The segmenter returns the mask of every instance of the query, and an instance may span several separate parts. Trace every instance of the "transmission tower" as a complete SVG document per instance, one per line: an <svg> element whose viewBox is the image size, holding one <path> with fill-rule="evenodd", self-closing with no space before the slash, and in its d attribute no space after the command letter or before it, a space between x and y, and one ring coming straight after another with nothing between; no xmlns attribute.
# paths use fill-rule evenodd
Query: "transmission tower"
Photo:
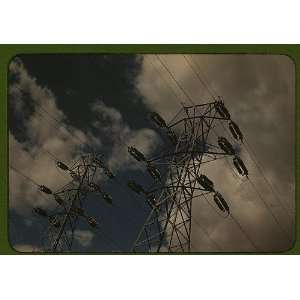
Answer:
<svg viewBox="0 0 300 300"><path fill-rule="evenodd" d="M167 125L160 115L156 113L151 113L151 118L164 136L168 144L166 149L153 157L147 158L134 147L130 147L129 151L135 159L145 163L148 171L156 180L156 184L149 187L143 187L134 181L130 181L128 185L136 192L144 195L146 200L152 209L133 246L133 252L190 252L192 248L191 241L192 219L192 202L194 198L212 197L214 205L225 217L230 214L229 206L221 194L215 188L214 182L201 172L201 166L227 156L233 157L233 164L241 176L247 176L248 172L243 162L238 156L234 148L226 138L221 136L214 138L211 132L220 122L227 123L232 134L235 139L242 141L243 137L237 125L231 120L230 115L221 99L210 103L190 106L183 106L182 113L178 113L172 123ZM167 171L162 176L158 166L166 166Z"/></svg>
<svg viewBox="0 0 300 300"><path fill-rule="evenodd" d="M135 252L188 252L193 251L191 241L192 219L192 200L210 197L216 209L226 217L231 213L229 207L221 193L216 190L213 181L201 172L201 166L227 156L233 156L233 165L242 176L248 176L248 172L243 162L238 156L232 144L224 137L211 134L215 127L226 124L235 139L242 142L243 136L238 127L231 119L230 114L221 99L216 101L204 104L183 107L168 125L158 113L152 112L150 117L166 143L161 151L148 158L134 146L129 146L128 151L131 156L145 167L152 178L151 184L146 187L130 179L127 184L130 189L144 198L146 202L150 207L150 212L137 237L131 250ZM108 204L112 204L112 196L104 191L98 183L97 177L101 171L110 179L116 179L114 175L103 162L103 156L93 153L83 155L70 167L60 161L56 160L56 166L70 176L70 182L60 189L54 192L49 188L43 185L38 186L40 191L52 197L57 206L47 211L41 207L34 207L34 213L47 220L47 229L44 238L44 252L64 252L72 250L75 230L80 219L88 223L92 228L97 229L99 225L95 217L86 215L86 200L89 194L98 193Z"/></svg>
<svg viewBox="0 0 300 300"><path fill-rule="evenodd" d="M92 153L90 154L82 155L79 160L75 162L72 166L68 166L62 162L58 161L56 163L57 167L67 173L70 177L70 182L59 190L52 192L51 189L43 185L39 185L39 190L44 193L51 196L57 204L55 209L48 211L40 207L34 207L33 211L37 215L46 219L48 223L44 239L44 252L63 252L72 250L74 234L79 218L83 219L93 228L98 228L98 223L95 218L86 214L85 209L85 201L89 193L98 193L109 204L113 203L111 195L107 193L96 183L98 174L102 171L108 178L114 178L114 176L108 168L104 164L102 160L102 156L97 154Z"/></svg>
<svg viewBox="0 0 300 300"><path fill-rule="evenodd" d="M215 161L223 158L231 170L235 176L239 175L247 178L251 186L284 234L289 237L278 220L253 183L248 177L248 170L239 155L239 151L225 137L218 134L216 128L221 125L225 134L229 132L233 139L243 145L243 135L237 124L232 120L230 114L221 98L215 95L200 76L198 71L185 55L184 58L199 80L208 90L214 101L204 104L196 105L192 99L161 58L157 55L158 60L185 97L187 101L191 102L192 106L184 105L168 124L158 113L151 113L150 117L163 139L165 146L151 157L147 157L133 145L127 145L129 154L143 165L152 178L151 184L141 183L135 180L129 180L127 184L129 188L142 197L150 208L150 212L137 236L130 250L134 252L187 252L194 251L191 241L192 223L192 205L193 199L208 201L221 214L225 217L230 216L252 245L256 251L258 248L232 214L228 204L211 178L206 173L206 168L200 167L205 164L210 169L215 169L211 164ZM50 188L36 183L27 176L18 172L38 187L41 192L53 198L56 208L46 210L41 207L34 207L33 212L47 221L46 233L43 237L44 245L44 251L51 252L72 251L75 231L79 226L78 221L82 220L96 230L99 226L95 217L87 215L86 204L88 195L98 193L108 204L112 204L112 196L104 191L97 182L97 177L100 171L123 187L123 185L104 164L102 155L96 154L90 146L86 145L92 153L81 156L71 167L66 165L45 149L40 149L55 159L57 167L65 172L70 178L70 182L62 188L53 192ZM44 121L45 114L53 121L61 125L59 121L39 104L39 113ZM74 136L70 128L65 126L66 131L78 142L85 144L78 136ZM273 188L266 178L257 162L253 160L274 194ZM180 100L173 88L169 86L178 100ZM246 148L250 147L245 139L246 146L245 150L251 155ZM227 157L232 157L232 163L228 163ZM279 203L284 207L277 197Z"/></svg>

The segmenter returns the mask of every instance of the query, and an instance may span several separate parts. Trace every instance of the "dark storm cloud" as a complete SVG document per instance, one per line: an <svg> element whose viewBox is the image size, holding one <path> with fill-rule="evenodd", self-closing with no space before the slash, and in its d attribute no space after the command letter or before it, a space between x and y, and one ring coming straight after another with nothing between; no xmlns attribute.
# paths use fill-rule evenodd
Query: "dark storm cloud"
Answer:
<svg viewBox="0 0 300 300"><path fill-rule="evenodd" d="M133 128L142 126L146 126L145 113L145 107L142 105L141 98L137 92L135 86L136 76L140 71L142 64L142 58L135 55L61 55L22 55L21 59L29 73L36 77L37 84L43 86L47 86L50 90L54 91L57 98L57 105L65 114L71 124L85 131L90 129L93 117L90 112L90 106L94 103L95 99L100 99L107 105L111 107L116 107L120 110L125 121ZM135 119L131 118L134 113Z"/></svg>
<svg viewBox="0 0 300 300"><path fill-rule="evenodd" d="M62 129L54 130L50 123L39 120L38 109L32 99L44 106L65 125L72 126L72 130L84 141L104 151L109 165L116 170L121 170L125 177L136 175L140 181L143 176L139 166L130 160L126 148L128 144L135 145L146 154L153 152L161 142L158 134L150 128L147 114L149 110L157 111L168 121L177 113L182 102L190 104L184 95L153 56L140 56L128 55L86 56L59 55L55 56L23 56L21 61L13 61L10 67L11 71L10 98L12 111L10 139L10 162L19 167L26 174L55 188L62 183L50 158L39 151L41 147L49 150L63 160L70 161L76 159L81 143ZM294 65L288 57L264 55L193 55L193 59L200 67L210 87L223 97L234 121L238 123L264 169L266 175L280 195L281 201L293 211L294 207ZM203 167L202 171L211 177L230 205L233 214L261 250L277 251L287 248L290 244L252 189L249 183L236 177L224 162L220 161L213 167ZM215 240L223 251L253 251L253 247L232 219L224 219L205 201L196 199L193 203L193 222L192 240L193 248L202 251L216 251ZM210 102L212 98L206 87L199 82L181 55L161 56L176 77L196 103ZM10 181L10 205L13 212L24 216L33 204L49 206L49 202L37 197L35 188L11 171ZM248 168L251 179L291 237L294 229L291 217L287 216L262 178L242 145L235 144ZM146 217L130 207L114 217L104 206L101 211L112 225L108 228L110 233L117 232L116 237L129 245L137 234L135 227L124 227L122 216L136 216L141 225ZM79 246L97 248L95 237L85 228L80 228L75 237ZM33 249L29 244L32 239L18 242L19 249ZM121 205L128 200L123 191L117 195ZM25 133L21 134L17 127L22 123ZM134 237L125 235L126 230L131 232ZM168 85L175 89L176 97ZM224 134L221 129L217 129L219 134Z"/></svg>
<svg viewBox="0 0 300 300"><path fill-rule="evenodd" d="M74 108L72 104L66 109L61 108L67 103L62 104L64 97L60 97L43 82L28 72L22 60L17 58L10 63L10 82L9 87L10 109L10 130L9 134L10 150L10 164L38 184L43 184L49 187L54 191L69 182L70 178L58 171L50 153L60 160L68 164L77 160L80 152L84 152L84 144L88 144L98 151L104 152L107 163L116 175L120 170L124 172L141 168L129 160L126 144L132 143L138 146L147 154L154 150L159 139L156 133L151 129L140 126L142 124L132 126L128 124L120 111L96 97L87 103L83 101L85 108L88 112L89 118L88 126L83 130L77 127L80 123L71 112ZM19 250L39 249L40 236L30 229L38 225L37 220L33 219L32 208L38 206L52 210L55 205L53 199L37 192L37 186L14 171L10 169L10 187L11 231L19 230L12 241ZM80 228L75 233L74 239L80 247L86 249L93 247L97 249L92 232L84 228ZM115 220L114 230L120 237L118 223L123 221L129 207L122 211L119 220ZM71 90L67 89L68 93L73 95L79 90ZM25 241L18 241L20 235L26 236ZM110 223L113 219L108 213L106 217ZM133 237L129 237L127 243L132 243ZM103 182L104 178L99 176L97 180ZM85 109L78 109L83 115ZM127 232L135 234L135 229ZM75 88L74 84L67 85ZM126 201L124 195L121 200ZM27 104L31 104L28 110ZM92 208L91 213L95 213ZM126 239L126 234L122 235Z"/></svg>

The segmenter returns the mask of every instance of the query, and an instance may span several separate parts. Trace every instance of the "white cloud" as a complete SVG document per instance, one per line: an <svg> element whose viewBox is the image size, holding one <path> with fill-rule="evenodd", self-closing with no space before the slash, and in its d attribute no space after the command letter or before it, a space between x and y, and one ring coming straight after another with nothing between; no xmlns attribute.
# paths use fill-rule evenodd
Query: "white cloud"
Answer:
<svg viewBox="0 0 300 300"><path fill-rule="evenodd" d="M198 55L193 57L205 74L208 84L224 96L226 104L234 119L240 126L256 152L259 161L263 163L267 176L280 193L282 201L293 208L294 204L295 186L293 177L294 171L294 77L292 64L285 57L263 56ZM81 142L76 138L72 138L62 125L60 130L52 128L50 119L46 122L39 121L39 104L65 126L67 119L63 112L57 108L55 95L46 87L41 87L28 73L20 61L16 60L10 64L10 71L17 79L16 83L9 87L10 99L15 110L20 116L24 112L28 112L27 93L35 101L34 110L30 112L24 124L27 140L21 142L10 132L9 136L10 148L10 163L37 182L55 189L65 184L64 177L58 174L53 161L38 149L46 149L63 161L68 162L76 159ZM224 196L235 215L251 235L263 249L271 250L284 248L287 244L280 236L278 228L247 182L243 183L232 176L230 169L216 161L214 167L202 168L202 172L209 176L215 183L216 187ZM147 128L135 130L125 123L120 112L114 108L106 105L101 101L97 101L91 109L98 119L93 125L98 131L97 137L89 133L85 133L75 128L70 129L85 143L101 145L98 136L106 138L112 149L110 155L106 158L113 171L128 169L137 169L142 166L129 156L127 149L128 145L134 146L146 155L150 155L161 142L155 131ZM158 62L154 60L155 67L163 73L163 81L150 62L148 55L144 63L137 85L146 106L150 109L159 112L167 122L180 110L180 101L188 103L183 94L169 77ZM222 243L226 251L238 250L252 250L251 246L231 220L220 218L203 199L195 199L193 203L193 218L203 225L214 239ZM51 199L41 197L36 191L35 187L11 170L10 175L10 207L22 215L28 213L32 206L37 204L47 208L54 205ZM205 87L199 83L186 64L182 56L170 55L162 57L196 103L210 101L211 97ZM274 197L265 184L246 153L242 150L242 157L250 172L250 177L270 204L274 203ZM192 242L195 249L212 249L211 242L193 222ZM293 232L292 223L277 206L272 209L282 224ZM80 232L76 236L83 243L91 242L91 235ZM165 80L173 88L178 96L178 100L167 86Z"/></svg>
<svg viewBox="0 0 300 300"><path fill-rule="evenodd" d="M14 245L13 247L16 251L21 252L27 253L32 252L42 252L42 249L33 245L25 244L16 244L18 245Z"/></svg>
<svg viewBox="0 0 300 300"><path fill-rule="evenodd" d="M73 132L73 137L65 130L66 122L66 117L61 110L57 109L56 98L50 90L37 84L36 79L30 76L19 59L10 62L10 75L15 76L16 80L10 87L10 91L14 92L10 96L10 104L15 109L19 117L23 117L24 121L23 125L14 126L17 130L26 135L26 141L18 141L11 131L9 135L10 164L37 183L45 185L55 190L67 183L70 179L59 174L54 161L43 149L47 150L54 155L60 160L68 163L77 157L82 141L86 143L90 142L90 136L75 128L70 128ZM37 187L25 179L14 171L10 171L10 207L19 213L24 214L30 213L32 207L38 205L45 207L54 207L54 200L37 192ZM30 96L33 109L26 118L23 112L28 104L25 101L26 94ZM47 111L50 115L56 119L59 123L55 123L49 116L42 111L40 107ZM39 112L44 114L45 119L41 119ZM58 128L54 128L51 124L55 124ZM75 136L79 136L79 140L75 138Z"/></svg>
<svg viewBox="0 0 300 300"><path fill-rule="evenodd" d="M184 102L186 101L174 83L169 79L167 75L163 75L163 80L160 74L163 74L163 70L162 66L153 59L153 56L148 55L144 55L144 59L143 66L142 70L138 77L137 82L137 87L143 96L144 102L149 109L156 112L160 113L163 118L168 122L178 112L181 107L179 102ZM178 100L174 94L174 92L179 98Z"/></svg>
<svg viewBox="0 0 300 300"><path fill-rule="evenodd" d="M81 246L86 247L90 247L91 245L95 234L92 232L88 230L75 230L74 233L74 238Z"/></svg>
<svg viewBox="0 0 300 300"><path fill-rule="evenodd" d="M159 141L157 134L151 129L143 128L139 130L133 130L124 122L121 114L117 109L107 106L101 101L97 101L92 107L92 113L99 118L93 125L98 130L94 135L89 132L85 133L78 129L67 125L67 117L57 106L57 100L54 94L46 87L40 86L35 79L29 74L20 60L16 59L10 63L10 75L16 78L15 82L10 85L10 103L18 116L23 118L23 127L13 126L26 135L26 139L21 141L16 138L13 133L9 131L10 164L37 183L45 185L54 191L67 183L71 178L56 167L52 157L42 150L48 151L61 161L70 164L77 160L83 144L88 144L99 148L102 143L102 137L108 139L112 148L110 155L105 160L115 173L121 169L136 169L142 166L129 157L126 145L132 145L138 147L147 156L153 151ZM37 191L36 186L12 170L10 170L10 208L21 214L26 215L30 214L33 207L37 205L46 208L54 207L55 203L52 198ZM27 113L26 106L26 96L30 95L32 110ZM25 109L27 114L25 119ZM73 133L69 133L66 128ZM57 119L58 123L53 118Z"/></svg>
<svg viewBox="0 0 300 300"><path fill-rule="evenodd" d="M108 165L114 170L125 169L137 169L141 168L141 164L137 163L134 159L132 159L128 153L127 146L133 146L143 153L146 157L153 152L160 142L160 140L157 134L154 130L146 128L135 130L130 128L128 124L125 123L120 112L114 108L106 105L101 101L97 101L92 108L99 120L94 123L95 128L109 138L109 142L112 148L110 157L108 160Z"/></svg>

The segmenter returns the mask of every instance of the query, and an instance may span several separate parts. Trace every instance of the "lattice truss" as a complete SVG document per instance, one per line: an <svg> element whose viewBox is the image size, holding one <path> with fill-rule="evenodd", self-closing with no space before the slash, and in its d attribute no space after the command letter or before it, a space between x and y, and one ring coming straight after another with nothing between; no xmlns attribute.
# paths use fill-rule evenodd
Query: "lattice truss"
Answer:
<svg viewBox="0 0 300 300"><path fill-rule="evenodd" d="M130 179L127 184L130 189L142 196L150 207L150 212L131 250L135 252L189 252L193 249L191 244L192 216L192 202L193 198L212 197L216 207L225 215L230 215L229 206L221 194L215 190L214 183L206 175L201 173L200 166L228 156L233 156L233 164L241 176L248 176L248 172L243 162L238 156L232 145L225 137L216 135L215 127L220 125L229 127L230 132L235 139L242 142L243 136L237 125L232 121L229 113L221 99L210 103L191 106L184 106L168 125L160 115L154 112L149 115L166 143L161 151L148 158L132 145L128 147L129 154L144 166L153 179L150 185L146 187ZM112 196L104 191L98 183L101 172L111 179L117 179L105 164L101 155L92 153L81 156L79 160L70 167L62 162L56 161L56 166L70 176L70 182L60 189L54 192L44 185L39 186L40 191L52 197L57 206L49 211L37 206L33 209L36 214L47 220L47 229L43 239L44 251L55 252L71 251L74 238L74 233L80 219L85 220L93 230L97 230L99 224L95 218L86 214L85 201L89 194L98 193L107 203L112 204Z"/></svg>
<svg viewBox="0 0 300 300"><path fill-rule="evenodd" d="M98 222L94 217L88 216L85 212L85 201L89 194L94 193L100 194L104 200L111 204L112 200L111 195L105 192L97 183L99 174L103 171L107 177L114 178L114 176L104 164L101 155L93 154L81 155L79 160L70 167L57 160L57 167L66 172L70 177L70 182L66 185L53 193L48 187L41 185L39 188L40 191L53 197L53 201L57 204L56 208L50 211L44 209L40 207L35 207L34 212L38 215L47 219L48 223L43 239L44 251L49 252L62 252L71 251L74 238L74 232L78 224L79 218L84 219L95 230L98 226Z"/></svg>
<svg viewBox="0 0 300 300"><path fill-rule="evenodd" d="M133 252L191 252L192 206L192 198L212 197L217 208L224 214L229 214L229 207L220 193L215 190L214 184L205 174L201 174L201 165L206 164L227 156L233 156L233 163L241 175L249 175L241 159L236 154L234 149L227 139L212 132L222 121L224 126L228 126L233 136L238 140L242 140L242 135L237 125L230 119L230 115L222 101L216 101L211 103L185 107L178 113L176 118L169 125L156 113L152 113L151 118L166 137L169 144L164 150L152 157L146 159L134 146L129 150L137 160L144 161L150 174L156 179L155 184L146 189L133 181L128 183L136 192L144 194L147 201L152 209L133 246ZM162 176L158 169L163 166L168 167Z"/></svg>

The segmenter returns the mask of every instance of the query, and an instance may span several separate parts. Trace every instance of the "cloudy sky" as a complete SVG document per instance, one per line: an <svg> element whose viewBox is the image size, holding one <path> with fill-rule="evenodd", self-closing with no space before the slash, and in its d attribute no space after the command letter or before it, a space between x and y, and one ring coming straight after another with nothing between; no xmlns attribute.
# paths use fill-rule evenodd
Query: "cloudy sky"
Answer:
<svg viewBox="0 0 300 300"><path fill-rule="evenodd" d="M163 147L163 140L158 131L151 125L147 116L150 111L157 111L167 122L181 109L181 102L190 105L189 98L196 103L212 102L212 96L222 96L233 120L240 125L247 142L241 148L241 155L249 170L250 182L236 176L225 161L216 162L203 169L213 180L230 206L234 218L242 228L230 218L224 219L204 200L197 197L193 202L192 248L197 251L254 251L252 243L261 251L282 251L291 247L294 237L294 66L293 62L286 56L263 55L188 55L160 55L161 62L155 55L21 55L12 61L9 68L10 140L10 164L35 182L46 185L55 190L67 183L69 179L56 168L52 155L67 163L75 162L81 152L87 152L89 145L103 154L108 165L117 175L119 183L113 183L103 178L103 187L112 194L115 205L114 210L98 198L89 199L88 212L99 220L103 233L94 233L83 221L75 233L74 251L129 251L150 210L141 197L136 196L124 186L128 179L139 179L141 184L147 184L149 179L143 168L127 155L127 145L134 145L146 155L151 155ZM10 169L10 239L13 246L20 251L38 250L42 247L41 238L45 233L46 223L32 215L32 207L38 205L51 211L55 204L36 190L36 185ZM165 64L183 89L181 90L161 63ZM201 82L187 63L186 57L200 76ZM249 151L259 164L260 171L249 155ZM272 189L261 174L262 169ZM218 134L227 135L219 127Z"/></svg>

